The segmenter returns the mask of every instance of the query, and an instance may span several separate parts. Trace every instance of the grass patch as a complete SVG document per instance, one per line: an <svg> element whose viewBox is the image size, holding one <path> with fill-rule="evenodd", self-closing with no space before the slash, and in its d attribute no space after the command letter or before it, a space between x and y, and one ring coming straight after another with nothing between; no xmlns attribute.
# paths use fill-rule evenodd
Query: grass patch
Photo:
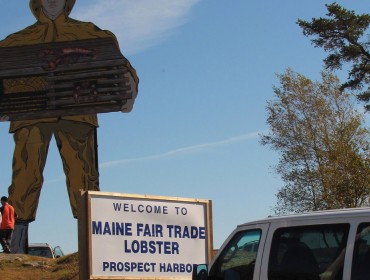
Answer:
<svg viewBox="0 0 370 280"><path fill-rule="evenodd" d="M57 259L51 259L19 254L0 254L0 275L6 275L7 280L79 280L79 264L78 253L74 253Z"/></svg>

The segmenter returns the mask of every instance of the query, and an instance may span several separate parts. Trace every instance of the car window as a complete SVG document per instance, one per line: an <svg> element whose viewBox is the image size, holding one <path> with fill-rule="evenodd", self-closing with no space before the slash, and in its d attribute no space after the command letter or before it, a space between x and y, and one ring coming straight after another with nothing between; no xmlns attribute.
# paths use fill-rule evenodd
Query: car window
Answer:
<svg viewBox="0 0 370 280"><path fill-rule="evenodd" d="M50 248L46 247L29 247L28 250L28 254L35 256L38 256L48 258L53 258L53 254Z"/></svg>
<svg viewBox="0 0 370 280"><path fill-rule="evenodd" d="M349 229L349 224L335 224L331 225L322 225L282 228L275 231L272 242L268 268L268 280L287 280L291 279L300 280L338 280L343 279L343 267Z"/></svg>
<svg viewBox="0 0 370 280"><path fill-rule="evenodd" d="M54 254L56 258L64 256L64 254L60 247L61 246L58 246L54 248Z"/></svg>
<svg viewBox="0 0 370 280"><path fill-rule="evenodd" d="M213 279L233 279L231 280L238 279L249 280L253 279L255 261L257 256L258 249L261 236L261 230L253 230L241 232L234 237L223 251L222 256L221 254L210 272L210 278Z"/></svg>
<svg viewBox="0 0 370 280"><path fill-rule="evenodd" d="M369 278L370 272L370 223L363 223L359 225L357 232L353 255L352 269L351 278L353 280L360 280Z"/></svg>

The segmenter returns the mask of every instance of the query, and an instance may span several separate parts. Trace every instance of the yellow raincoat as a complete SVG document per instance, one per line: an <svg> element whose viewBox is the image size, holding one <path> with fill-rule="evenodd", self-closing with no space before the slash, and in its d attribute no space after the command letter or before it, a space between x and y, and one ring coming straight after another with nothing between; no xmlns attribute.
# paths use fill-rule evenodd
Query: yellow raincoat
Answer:
<svg viewBox="0 0 370 280"><path fill-rule="evenodd" d="M20 31L10 35L7 38L0 42L0 47L6 47L28 45L53 42L72 41L76 40L100 38L114 38L117 42L115 35L109 31L100 29L92 23L88 22L83 22L72 19L68 17L74 5L75 0L67 0L64 14L62 14L54 21L53 21L46 17L41 8L41 0L30 0L30 8L37 20L36 23ZM47 118L49 119L44 119L21 121L12 121L10 127L10 132L13 132L18 129L35 123L56 121L56 118ZM61 119L85 122L98 127L97 115L86 115L84 116L75 116L61 117ZM134 79L138 84L138 78L134 69L130 64L128 66Z"/></svg>

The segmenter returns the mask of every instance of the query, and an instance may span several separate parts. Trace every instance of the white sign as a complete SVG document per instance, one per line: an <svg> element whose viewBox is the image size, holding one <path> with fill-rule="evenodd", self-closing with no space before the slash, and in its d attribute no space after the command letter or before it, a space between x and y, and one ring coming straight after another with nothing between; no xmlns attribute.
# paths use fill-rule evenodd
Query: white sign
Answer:
<svg viewBox="0 0 370 280"><path fill-rule="evenodd" d="M91 195L90 206L90 230L91 238L91 276L164 277L170 277L191 278L193 264L208 263L208 247L209 229L207 225L206 204L196 200L180 201L176 199L131 198L131 197Z"/></svg>

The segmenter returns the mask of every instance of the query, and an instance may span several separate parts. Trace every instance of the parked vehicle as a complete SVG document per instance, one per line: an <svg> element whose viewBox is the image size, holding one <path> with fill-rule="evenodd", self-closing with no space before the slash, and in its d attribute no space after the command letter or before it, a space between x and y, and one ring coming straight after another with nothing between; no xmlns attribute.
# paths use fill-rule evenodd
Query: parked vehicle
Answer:
<svg viewBox="0 0 370 280"><path fill-rule="evenodd" d="M64 256L64 254L60 246L56 246L54 249L47 243L30 243L28 246L28 254L30 255L43 257L48 258L58 258Z"/></svg>
<svg viewBox="0 0 370 280"><path fill-rule="evenodd" d="M236 227L221 247L209 266L203 264L194 266L193 279L202 280L208 279L213 280L287 280L291 279L302 280L337 280L350 279L354 280L369 279L370 271L370 208L334 210L284 216L273 217L243 224Z"/></svg>

